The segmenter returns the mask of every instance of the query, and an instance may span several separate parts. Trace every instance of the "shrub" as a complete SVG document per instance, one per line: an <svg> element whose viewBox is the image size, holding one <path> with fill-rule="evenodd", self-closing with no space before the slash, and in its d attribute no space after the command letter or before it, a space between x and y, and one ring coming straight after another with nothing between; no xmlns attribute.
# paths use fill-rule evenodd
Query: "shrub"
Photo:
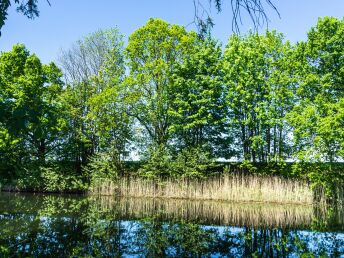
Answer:
<svg viewBox="0 0 344 258"><path fill-rule="evenodd" d="M145 163L139 171L139 175L144 177L153 179L162 177L183 178L201 178L207 176L207 173L211 167L215 166L210 156L210 153L199 147L189 148L184 149L174 156L171 153L166 147L162 146L158 146L150 149L149 156Z"/></svg>
<svg viewBox="0 0 344 258"><path fill-rule="evenodd" d="M49 192L76 192L85 191L89 186L85 183L85 179L81 176L74 175L70 170L66 170L62 164L44 164L44 166L34 162L22 168L17 172L19 176L14 185L20 190L38 191Z"/></svg>
<svg viewBox="0 0 344 258"><path fill-rule="evenodd" d="M173 176L173 169L171 153L169 151L164 145L160 145L158 146L151 146L149 149L148 154L146 158L146 160L142 166L138 171L139 176L145 177L146 178L153 179L161 177L168 177Z"/></svg>
<svg viewBox="0 0 344 258"><path fill-rule="evenodd" d="M185 149L179 152L175 160L173 160L172 165L175 174L181 177L194 178L202 178L206 176L209 171L209 167L215 166L210 156L210 153L206 151L199 147L194 147L196 148L191 148Z"/></svg>
<svg viewBox="0 0 344 258"><path fill-rule="evenodd" d="M84 168L84 173L88 178L91 186L97 185L96 184L100 181L101 181L105 179L110 179L111 181L115 181L118 179L120 170L121 170L121 166L119 162L114 161L113 156L111 152L103 152L95 155L91 158L89 162Z"/></svg>

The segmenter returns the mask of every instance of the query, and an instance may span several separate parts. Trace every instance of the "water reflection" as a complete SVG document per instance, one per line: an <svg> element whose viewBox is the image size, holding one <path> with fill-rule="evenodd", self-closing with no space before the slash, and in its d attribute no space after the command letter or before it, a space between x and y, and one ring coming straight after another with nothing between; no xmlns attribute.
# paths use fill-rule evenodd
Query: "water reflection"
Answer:
<svg viewBox="0 0 344 258"><path fill-rule="evenodd" d="M0 256L6 256L63 257L121 257L125 256L158 257L297 257L301 255L310 256L344 257L344 236L343 209L306 206L247 204L239 204L215 202L203 202L179 200L137 199L94 198L71 196L0 194Z"/></svg>

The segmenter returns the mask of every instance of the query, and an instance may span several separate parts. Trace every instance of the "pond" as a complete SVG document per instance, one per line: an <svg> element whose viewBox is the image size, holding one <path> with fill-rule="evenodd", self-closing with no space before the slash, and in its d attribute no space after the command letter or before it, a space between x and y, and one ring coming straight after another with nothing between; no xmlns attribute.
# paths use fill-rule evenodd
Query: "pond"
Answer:
<svg viewBox="0 0 344 258"><path fill-rule="evenodd" d="M167 199L98 197L0 193L0 257L123 257L297 257L304 256L344 257L344 216L343 207L327 207L267 204L237 203Z"/></svg>

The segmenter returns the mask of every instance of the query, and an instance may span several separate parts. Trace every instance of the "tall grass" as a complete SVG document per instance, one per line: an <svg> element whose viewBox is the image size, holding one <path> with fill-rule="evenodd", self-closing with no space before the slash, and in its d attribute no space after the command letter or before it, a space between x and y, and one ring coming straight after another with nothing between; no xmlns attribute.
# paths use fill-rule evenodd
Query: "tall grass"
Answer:
<svg viewBox="0 0 344 258"><path fill-rule="evenodd" d="M169 179L158 181L149 180L137 177L123 177L116 182L108 181L100 181L91 189L91 193L102 195L115 195L135 197L151 197L183 199L210 200L226 201L249 202L293 203L298 204L312 204L314 200L313 191L306 181L287 179L280 177L268 176L264 177L260 176L234 175L224 174L226 175L201 180L191 179L178 179L180 180ZM318 200L323 200L325 196L318 196Z"/></svg>

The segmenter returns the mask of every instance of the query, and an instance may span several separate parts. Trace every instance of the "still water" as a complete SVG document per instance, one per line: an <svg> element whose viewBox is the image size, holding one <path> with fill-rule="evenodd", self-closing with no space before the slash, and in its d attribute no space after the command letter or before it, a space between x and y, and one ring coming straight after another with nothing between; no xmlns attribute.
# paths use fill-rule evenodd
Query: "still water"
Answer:
<svg viewBox="0 0 344 258"><path fill-rule="evenodd" d="M344 216L343 207L327 207L255 204L238 204L221 202L174 200L135 198L90 197L74 196L19 194L0 193L0 257L302 257L344 257Z"/></svg>

